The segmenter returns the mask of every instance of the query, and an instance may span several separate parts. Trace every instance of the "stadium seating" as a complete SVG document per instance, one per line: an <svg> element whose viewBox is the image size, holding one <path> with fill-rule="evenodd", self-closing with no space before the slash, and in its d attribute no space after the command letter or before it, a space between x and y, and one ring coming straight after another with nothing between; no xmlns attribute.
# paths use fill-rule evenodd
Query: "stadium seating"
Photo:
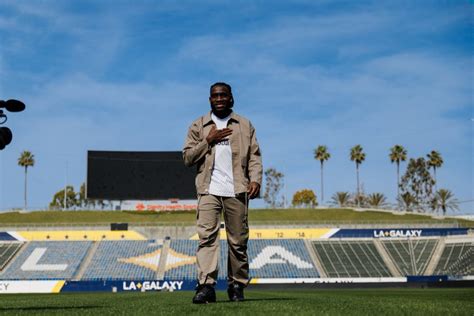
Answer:
<svg viewBox="0 0 474 316"><path fill-rule="evenodd" d="M320 277L307 250L303 240L297 239L269 239L267 240L250 240L248 246L248 251L250 270L250 276L253 278L305 278Z"/></svg>
<svg viewBox="0 0 474 316"><path fill-rule="evenodd" d="M405 239L403 240L383 240L382 244L401 275L405 276L408 275L423 275L432 257L434 251L438 243L438 239Z"/></svg>
<svg viewBox="0 0 474 316"><path fill-rule="evenodd" d="M1 272L6 265L13 257L16 253L21 247L22 243L13 242L10 242L6 243L0 243L0 270Z"/></svg>
<svg viewBox="0 0 474 316"><path fill-rule="evenodd" d="M167 258L165 271L165 279L185 279L196 280L197 276L196 259L195 255L198 247L198 240L171 240L170 247ZM218 276L219 279L226 279L227 261L227 245L225 241L220 241L219 273Z"/></svg>
<svg viewBox="0 0 474 316"><path fill-rule="evenodd" d="M372 240L338 240L336 241L317 241L313 242L313 246L328 277L390 277L392 276L375 246Z"/></svg>
<svg viewBox="0 0 474 316"><path fill-rule="evenodd" d="M195 262L196 262L195 253L198 245L198 241L192 240L171 240L166 265L165 279L196 279L197 272Z"/></svg>
<svg viewBox="0 0 474 316"><path fill-rule="evenodd" d="M251 278L294 278L315 277L319 276L302 240L250 240L248 246L248 253L250 260L250 269L249 273ZM193 240L172 240L170 246L170 251L168 255L165 279L196 279L197 273L196 266L193 262L198 242ZM219 272L218 279L226 279L227 273L227 251L228 247L225 241L220 241L220 247Z"/></svg>
<svg viewBox="0 0 474 316"><path fill-rule="evenodd" d="M376 278L397 276L428 275L468 276L474 275L474 244L471 237L463 238L427 238L345 239L317 239L305 242L301 239L251 239L248 244L249 266L250 277L254 279L294 279L317 278L321 276L333 278ZM105 241L32 241L24 243L7 241L0 243L0 280L48 280L57 279L94 281L99 280L153 280L162 277L167 280L195 280L197 276L196 259L195 255L198 244L198 240L172 240L164 242L152 240L109 240ZM219 270L218 279L225 280L227 276L228 246L226 240L220 240Z"/></svg>
<svg viewBox="0 0 474 316"><path fill-rule="evenodd" d="M102 241L99 245L83 275L81 280L101 280L105 279L112 280L130 280L155 279L160 258L162 245L157 244L152 240L144 241Z"/></svg>
<svg viewBox="0 0 474 316"><path fill-rule="evenodd" d="M69 279L73 277L86 254L92 242L88 241L72 241L60 242L56 241L46 242L43 241L39 242L29 242L26 247L8 266L3 273L0 273L0 279Z"/></svg>
<svg viewBox="0 0 474 316"><path fill-rule="evenodd" d="M474 275L474 244L471 242L464 242L462 243L446 243L442 254L435 270L435 275L451 275L455 276Z"/></svg>

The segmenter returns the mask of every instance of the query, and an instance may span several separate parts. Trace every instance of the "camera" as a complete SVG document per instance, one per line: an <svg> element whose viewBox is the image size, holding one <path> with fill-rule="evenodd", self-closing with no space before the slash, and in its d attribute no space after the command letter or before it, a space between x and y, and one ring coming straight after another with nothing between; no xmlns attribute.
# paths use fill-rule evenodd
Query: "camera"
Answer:
<svg viewBox="0 0 474 316"><path fill-rule="evenodd" d="M10 112L19 112L23 111L26 107L24 103L18 100L11 99L6 101L0 99L0 125L7 123L7 116L4 112L3 108ZM7 127L0 127L0 150L2 150L11 143L13 136L12 131Z"/></svg>

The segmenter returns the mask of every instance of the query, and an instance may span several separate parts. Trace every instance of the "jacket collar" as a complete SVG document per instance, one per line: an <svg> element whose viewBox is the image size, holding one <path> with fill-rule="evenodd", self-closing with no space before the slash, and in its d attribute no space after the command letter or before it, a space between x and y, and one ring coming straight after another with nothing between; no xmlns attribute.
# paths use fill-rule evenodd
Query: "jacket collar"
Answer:
<svg viewBox="0 0 474 316"><path fill-rule="evenodd" d="M204 126L208 125L209 124L213 123L211 116L212 111L210 111L204 116L203 125ZM229 121L234 121L238 123L239 123L239 117L233 110L230 115Z"/></svg>

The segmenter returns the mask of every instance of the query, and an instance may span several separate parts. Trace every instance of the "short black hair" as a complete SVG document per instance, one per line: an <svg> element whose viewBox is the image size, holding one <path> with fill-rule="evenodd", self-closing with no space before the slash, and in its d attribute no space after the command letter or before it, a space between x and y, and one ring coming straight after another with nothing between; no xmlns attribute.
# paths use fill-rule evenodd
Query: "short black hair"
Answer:
<svg viewBox="0 0 474 316"><path fill-rule="evenodd" d="M224 82L217 82L212 85L211 85L210 89L210 93L212 93L212 89L217 86L222 86L226 87L229 91L232 96L232 89L230 85Z"/></svg>

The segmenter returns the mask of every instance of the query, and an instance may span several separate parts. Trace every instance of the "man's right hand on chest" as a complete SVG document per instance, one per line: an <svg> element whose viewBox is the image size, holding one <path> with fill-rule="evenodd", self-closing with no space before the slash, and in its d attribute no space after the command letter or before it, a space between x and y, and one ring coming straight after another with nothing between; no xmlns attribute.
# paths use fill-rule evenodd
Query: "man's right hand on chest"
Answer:
<svg viewBox="0 0 474 316"><path fill-rule="evenodd" d="M218 130L215 125L213 125L206 139L209 145L213 145L220 142L221 141L232 134L232 130L230 128L226 128Z"/></svg>

